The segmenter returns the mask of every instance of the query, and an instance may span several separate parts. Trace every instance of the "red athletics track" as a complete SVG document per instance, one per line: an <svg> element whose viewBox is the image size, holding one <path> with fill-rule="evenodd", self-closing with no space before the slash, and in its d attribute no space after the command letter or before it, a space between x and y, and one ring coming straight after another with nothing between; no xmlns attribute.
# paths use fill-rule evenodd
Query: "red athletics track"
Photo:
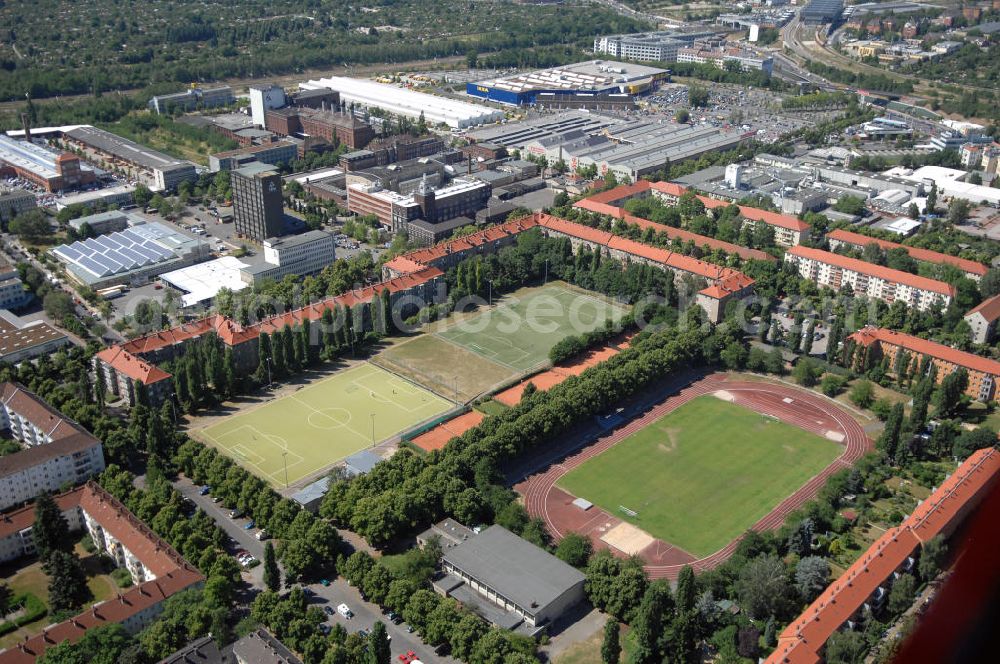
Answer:
<svg viewBox="0 0 1000 664"><path fill-rule="evenodd" d="M714 374L693 383L640 416L537 474L530 476L514 488L523 495L529 515L543 519L557 541L568 531L589 535L596 549L609 547L599 538L622 520L595 506L585 512L572 505L573 497L554 485L568 471L589 460L692 399L721 390L729 391L734 402L822 436L842 436L843 454L753 525L754 530L772 529L781 525L786 517L816 495L831 474L852 464L871 448L871 443L860 424L841 407L815 393L785 385L734 379L724 374ZM701 559L658 539L638 553L647 563L645 569L651 578L675 579L684 565L689 564L697 571L714 568L733 554L739 542L737 538L718 551Z"/></svg>

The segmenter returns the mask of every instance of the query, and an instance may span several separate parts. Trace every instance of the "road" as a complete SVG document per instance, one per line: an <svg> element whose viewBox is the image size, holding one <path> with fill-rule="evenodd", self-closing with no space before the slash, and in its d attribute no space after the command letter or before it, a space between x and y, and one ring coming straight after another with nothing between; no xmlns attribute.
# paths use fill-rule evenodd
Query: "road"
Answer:
<svg viewBox="0 0 1000 664"><path fill-rule="evenodd" d="M317 583L303 586L315 594L309 598L310 604L322 608L329 605L333 610L341 603L347 604L355 615L350 621L335 613L327 618L328 623L340 622L349 632L356 632L362 629L370 630L377 620L384 622L391 640L393 658L410 650L414 651L422 662L443 662L447 664L457 664L458 660L438 655L415 634L407 633L405 623L396 626L386 618L379 607L362 599L359 592L342 578L336 578L327 587ZM245 530L246 519L230 519L228 509L213 501L211 496L199 495L200 488L185 477L181 477L172 484L185 497L190 499L216 522L237 544L230 546L229 550L244 549L262 561L264 554L264 543L255 540L256 529ZM252 588L252 595L263 590L263 566L260 565L244 573L244 579Z"/></svg>

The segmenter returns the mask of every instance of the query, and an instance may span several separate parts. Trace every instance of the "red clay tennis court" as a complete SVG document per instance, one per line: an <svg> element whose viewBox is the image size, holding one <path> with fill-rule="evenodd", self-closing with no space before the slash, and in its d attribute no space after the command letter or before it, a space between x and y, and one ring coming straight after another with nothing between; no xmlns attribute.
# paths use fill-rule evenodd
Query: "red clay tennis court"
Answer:
<svg viewBox="0 0 1000 664"><path fill-rule="evenodd" d="M428 452L444 448L447 443L454 437L459 436L478 425L485 417L482 413L473 410L442 423L410 441L418 447Z"/></svg>

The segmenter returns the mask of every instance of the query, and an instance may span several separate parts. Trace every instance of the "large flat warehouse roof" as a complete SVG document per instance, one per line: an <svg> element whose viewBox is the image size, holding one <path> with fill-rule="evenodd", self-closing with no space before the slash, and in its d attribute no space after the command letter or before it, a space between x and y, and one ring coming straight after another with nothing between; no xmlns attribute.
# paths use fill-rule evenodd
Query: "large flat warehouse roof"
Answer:
<svg viewBox="0 0 1000 664"><path fill-rule="evenodd" d="M56 159L61 153L31 142L16 140L0 134L0 160L18 168L24 169L44 178L54 178L58 176L56 165ZM81 163L80 166L82 171L94 171L91 166Z"/></svg>
<svg viewBox="0 0 1000 664"><path fill-rule="evenodd" d="M191 164L147 147L138 144L128 139L92 126L82 126L66 132L69 137L101 151L115 156L146 169L152 170L156 169L161 170L176 166L187 166Z"/></svg>
<svg viewBox="0 0 1000 664"><path fill-rule="evenodd" d="M665 75L667 70L648 66L614 61L592 60L583 62L483 81L479 85L498 88L518 92L524 92L530 90L603 91L628 83Z"/></svg>
<svg viewBox="0 0 1000 664"><path fill-rule="evenodd" d="M343 102L353 102L369 107L379 108L404 116L418 118L422 113L428 122L445 124L454 128L464 128L492 122L497 122L503 118L503 112L479 105L415 91L391 85L378 83L370 80L342 77L329 77L300 83L300 89L308 90L328 88L339 92Z"/></svg>

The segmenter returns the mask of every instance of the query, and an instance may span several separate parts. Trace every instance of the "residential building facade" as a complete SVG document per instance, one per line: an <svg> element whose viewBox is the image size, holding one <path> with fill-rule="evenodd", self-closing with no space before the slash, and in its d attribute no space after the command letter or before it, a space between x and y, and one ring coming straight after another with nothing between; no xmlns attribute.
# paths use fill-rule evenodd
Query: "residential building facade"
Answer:
<svg viewBox="0 0 1000 664"><path fill-rule="evenodd" d="M973 342L979 344L991 343L995 335L997 319L1000 319L1000 294L985 300L966 314L964 318L971 328L971 337Z"/></svg>
<svg viewBox="0 0 1000 664"><path fill-rule="evenodd" d="M825 251L801 246L790 247L785 256L785 262L796 266L800 276L822 286L838 291L849 285L856 294L877 298L889 303L901 301L918 310L942 309L948 306L955 294L954 288L946 283Z"/></svg>
<svg viewBox="0 0 1000 664"><path fill-rule="evenodd" d="M272 165L255 162L232 171L231 180L235 228L239 236L262 243L265 239L284 235L284 221L282 183L280 175Z"/></svg>

